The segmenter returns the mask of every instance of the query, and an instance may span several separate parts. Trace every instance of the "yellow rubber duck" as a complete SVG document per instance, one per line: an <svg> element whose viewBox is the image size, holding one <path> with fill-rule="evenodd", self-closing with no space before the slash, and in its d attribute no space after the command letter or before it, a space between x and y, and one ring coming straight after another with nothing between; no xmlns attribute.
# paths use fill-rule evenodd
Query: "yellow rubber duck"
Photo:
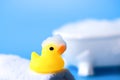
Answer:
<svg viewBox="0 0 120 80"><path fill-rule="evenodd" d="M51 37L50 37L42 43L42 51L41 56L36 53L37 52L32 52L31 56L30 67L31 70L36 72L39 73L47 74L48 73L56 73L64 69L64 61L61 56L61 55L66 49L66 44L62 38L60 37L62 36L57 36L59 35Z"/></svg>

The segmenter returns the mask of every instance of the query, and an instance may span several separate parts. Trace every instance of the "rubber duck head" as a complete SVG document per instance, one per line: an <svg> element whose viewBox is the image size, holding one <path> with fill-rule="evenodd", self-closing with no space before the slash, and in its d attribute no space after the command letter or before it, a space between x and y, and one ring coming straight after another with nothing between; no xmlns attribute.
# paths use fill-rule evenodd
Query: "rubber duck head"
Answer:
<svg viewBox="0 0 120 80"><path fill-rule="evenodd" d="M59 55L63 54L66 49L66 43L65 42L60 35L55 35L57 36L50 37L45 40L42 44L42 55Z"/></svg>

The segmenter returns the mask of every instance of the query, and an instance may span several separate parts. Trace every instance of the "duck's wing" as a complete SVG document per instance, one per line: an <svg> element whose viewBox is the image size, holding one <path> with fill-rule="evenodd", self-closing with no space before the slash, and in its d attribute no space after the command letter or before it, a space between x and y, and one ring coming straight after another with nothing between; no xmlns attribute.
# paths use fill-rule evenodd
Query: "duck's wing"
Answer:
<svg viewBox="0 0 120 80"><path fill-rule="evenodd" d="M41 57L37 54L39 53L33 52L32 52L31 56L31 60L33 60L39 57Z"/></svg>

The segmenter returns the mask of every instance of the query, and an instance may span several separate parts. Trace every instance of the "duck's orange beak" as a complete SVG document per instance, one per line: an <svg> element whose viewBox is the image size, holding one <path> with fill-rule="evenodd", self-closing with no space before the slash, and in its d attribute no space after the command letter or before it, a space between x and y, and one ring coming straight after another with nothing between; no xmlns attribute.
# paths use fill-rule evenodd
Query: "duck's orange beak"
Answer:
<svg viewBox="0 0 120 80"><path fill-rule="evenodd" d="M63 52L66 50L66 46L67 45L63 44L59 46L58 51L58 52L60 55L64 53Z"/></svg>

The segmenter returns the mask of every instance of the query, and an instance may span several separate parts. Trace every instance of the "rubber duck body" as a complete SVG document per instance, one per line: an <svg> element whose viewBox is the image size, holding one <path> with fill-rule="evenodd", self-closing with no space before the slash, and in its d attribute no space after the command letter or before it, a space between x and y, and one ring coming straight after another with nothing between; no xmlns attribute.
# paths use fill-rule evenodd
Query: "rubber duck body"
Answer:
<svg viewBox="0 0 120 80"><path fill-rule="evenodd" d="M37 52L32 52L30 64L30 69L38 73L48 74L49 73L56 73L63 70L64 68L64 61L61 56L62 54L66 49L66 45L65 43L60 36L54 36L56 37L51 37L44 41L42 45L42 51L41 56L36 53Z"/></svg>

